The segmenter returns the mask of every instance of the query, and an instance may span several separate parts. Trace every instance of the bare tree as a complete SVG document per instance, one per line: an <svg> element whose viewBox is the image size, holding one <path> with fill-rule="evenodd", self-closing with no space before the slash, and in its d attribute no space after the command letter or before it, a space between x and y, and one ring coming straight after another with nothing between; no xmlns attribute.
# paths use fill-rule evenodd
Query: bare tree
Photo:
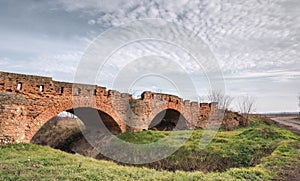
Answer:
<svg viewBox="0 0 300 181"><path fill-rule="evenodd" d="M255 102L256 102L254 97L248 95L246 96L239 97L238 102L238 106L239 112L245 115L247 120L249 119L249 114L252 113L255 109Z"/></svg>
<svg viewBox="0 0 300 181"><path fill-rule="evenodd" d="M226 95L220 90L211 90L208 96L207 97L210 102L217 102L218 104L219 109L228 110L233 100L233 97L229 96L230 95Z"/></svg>

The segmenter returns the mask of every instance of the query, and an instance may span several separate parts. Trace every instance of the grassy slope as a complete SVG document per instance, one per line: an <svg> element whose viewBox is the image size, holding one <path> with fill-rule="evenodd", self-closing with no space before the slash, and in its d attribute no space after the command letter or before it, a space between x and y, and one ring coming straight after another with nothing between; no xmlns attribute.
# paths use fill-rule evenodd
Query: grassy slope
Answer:
<svg viewBox="0 0 300 181"><path fill-rule="evenodd" d="M238 149L241 149L242 142L253 139L253 142L246 142L248 144L261 145L254 143L262 141L261 148L258 150L264 149L270 140L277 140L275 144L277 146L270 156L264 157L259 165L254 167L229 169L221 173L217 172L206 173L200 172L188 172L178 171L174 172L164 171L157 171L153 169L128 166L121 166L109 161L98 161L94 159L84 157L78 154L74 155L55 150L46 146L40 146L22 143L19 144L7 145L0 147L0 179L5 180L39 180L42 178L46 180L141 180L234 180L267 180L271 177L280 176L284 175L286 168L289 168L300 163L299 143L296 139L296 136L287 131L271 126L257 125L248 129L242 129L230 132L219 132L210 149L212 154L217 153L217 155L230 156L230 158L237 158L241 156L247 158L247 154L242 153L249 153L246 146L245 150L239 153ZM123 139L138 143L141 137L145 138L144 142L156 140L168 133L160 132L151 132L151 137L148 132L140 132L142 133L128 134L121 136ZM180 153L185 154L196 151L195 145L197 145L197 136L201 135L199 130L198 134L193 134L193 138L181 149L175 155ZM172 159L186 159L178 155ZM262 135L267 142L261 140ZM236 141L243 140L240 142Z"/></svg>
<svg viewBox="0 0 300 181"><path fill-rule="evenodd" d="M40 146L21 143L19 144L7 145L2 148L0 152L1 158L0 171L1 179L6 180L38 180L42 178L46 180L63 180L67 179L78 180L134 180L138 179L153 180L169 180L173 179L178 180L198 180L202 179L209 180L223 179L228 180L234 180L235 175L239 177L246 173L249 177L256 178L260 178L264 173L258 169L242 169L234 170L223 173L212 173L204 175L203 173L199 172L190 173L186 172L179 172L157 171L152 169L131 167L127 166L120 166L112 162L104 161L99 161L79 155L73 155L56 150L46 146Z"/></svg>
<svg viewBox="0 0 300 181"><path fill-rule="evenodd" d="M254 122L258 120L253 120L254 124L249 128L244 128L233 131L218 132L210 144L203 149L199 149L199 141L203 133L203 130L195 130L190 138L183 147L182 147L172 155L157 162L151 163L143 166L157 169L178 170L190 171L191 170L200 170L206 172L218 171L221 172L225 171L231 168L252 167L260 163L262 158L271 154L278 146L282 141L289 140L297 140L297 136L288 131L276 127ZM131 133L126 133L120 136L120 138L129 142L144 144L145 143L150 143L158 140L169 134L169 132L143 131L145 132ZM177 133L176 138L178 140L182 139L182 131ZM175 143L177 140L171 140Z"/></svg>

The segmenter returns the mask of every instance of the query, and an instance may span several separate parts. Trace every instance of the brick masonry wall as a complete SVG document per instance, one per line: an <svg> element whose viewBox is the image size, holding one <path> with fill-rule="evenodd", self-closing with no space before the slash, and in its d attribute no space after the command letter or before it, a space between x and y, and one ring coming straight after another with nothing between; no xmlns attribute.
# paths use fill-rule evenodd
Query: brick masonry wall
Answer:
<svg viewBox="0 0 300 181"><path fill-rule="evenodd" d="M178 111L187 121L188 128L205 128L206 125L212 112L217 109L216 104L191 102L188 100L184 100L177 96L157 93L147 91L143 93L141 99L133 99L132 95L112 90L106 90L106 88L95 85L77 84L54 81L51 77L46 77L0 72L0 129L0 144L15 142L29 142L42 125L61 112L75 110L75 116L77 108L91 108L102 111L111 117L122 132L133 131L147 130L155 116L165 109L172 109ZM85 124L89 124L89 120L82 120ZM84 118L84 115L76 115Z"/></svg>

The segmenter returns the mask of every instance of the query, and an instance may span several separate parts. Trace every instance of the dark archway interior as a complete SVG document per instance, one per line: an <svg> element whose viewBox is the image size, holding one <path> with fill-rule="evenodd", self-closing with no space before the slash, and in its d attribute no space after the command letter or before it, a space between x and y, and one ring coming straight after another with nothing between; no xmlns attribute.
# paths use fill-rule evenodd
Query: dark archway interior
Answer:
<svg viewBox="0 0 300 181"><path fill-rule="evenodd" d="M182 130L187 129L187 121L181 114L181 113L175 110L171 109L167 109L165 110L160 112L152 121L148 129L153 130L167 131L176 130Z"/></svg>
<svg viewBox="0 0 300 181"><path fill-rule="evenodd" d="M88 131L91 131L104 132L108 131L115 135L117 135L121 133L122 132L119 126L113 118L108 114L100 110L98 110L91 108L78 108L74 109L68 110L66 111L69 112L77 116L84 124L86 128L84 128Z"/></svg>
<svg viewBox="0 0 300 181"><path fill-rule="evenodd" d="M31 140L31 143L43 145L48 145L54 148L62 150L67 152L74 153L79 153L88 156L92 156L88 152L94 148L86 140L82 131L89 135L94 134L95 136L100 135L105 135L108 131L113 134L117 135L121 133L121 129L112 117L106 113L102 111L90 108L78 108L74 109L65 111L65 113L59 114L48 121L47 121L33 137ZM99 120L101 118L102 122ZM101 139L101 137L99 138L96 139Z"/></svg>

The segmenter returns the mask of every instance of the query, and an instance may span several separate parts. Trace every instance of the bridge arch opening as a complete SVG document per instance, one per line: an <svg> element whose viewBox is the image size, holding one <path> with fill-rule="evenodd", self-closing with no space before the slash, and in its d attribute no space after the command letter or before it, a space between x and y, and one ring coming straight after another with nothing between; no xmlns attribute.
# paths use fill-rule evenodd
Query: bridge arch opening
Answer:
<svg viewBox="0 0 300 181"><path fill-rule="evenodd" d="M150 130L168 131L177 130L183 130L188 128L187 124L187 120L184 117L179 111L172 109L166 109L157 114L151 122L148 128Z"/></svg>
<svg viewBox="0 0 300 181"><path fill-rule="evenodd" d="M44 124L42 126L34 135L31 139L30 142L34 144L43 145L47 145L53 148L58 149L71 153L75 153L76 152L72 150L72 144L79 140L83 138L80 127L84 127L84 123L76 116L74 114L70 113L64 111L53 117Z"/></svg>
<svg viewBox="0 0 300 181"><path fill-rule="evenodd" d="M29 142L36 144L44 145L48 145L54 148L71 153L78 153L86 156L95 157L92 154L94 151L93 145L92 147L87 140L84 135L88 134L101 135L101 133L105 135L107 130L112 134L117 135L121 133L121 129L115 120L108 114L100 110L95 109L91 108L77 108L64 111L53 117L44 124L34 135ZM96 139L104 139L103 136ZM98 114L98 116L91 116L94 114ZM100 124L100 119L102 120L103 124Z"/></svg>
<svg viewBox="0 0 300 181"><path fill-rule="evenodd" d="M98 132L105 131L109 130L108 131L115 135L121 134L122 132L121 128L120 127L114 119L114 118L107 113L103 111L92 108L88 108L84 107L83 108L79 108L67 110L67 112L71 113L75 115L81 120L82 120L85 126L85 129L88 129L88 131L96 131ZM102 124L101 125L101 120L104 123Z"/></svg>

